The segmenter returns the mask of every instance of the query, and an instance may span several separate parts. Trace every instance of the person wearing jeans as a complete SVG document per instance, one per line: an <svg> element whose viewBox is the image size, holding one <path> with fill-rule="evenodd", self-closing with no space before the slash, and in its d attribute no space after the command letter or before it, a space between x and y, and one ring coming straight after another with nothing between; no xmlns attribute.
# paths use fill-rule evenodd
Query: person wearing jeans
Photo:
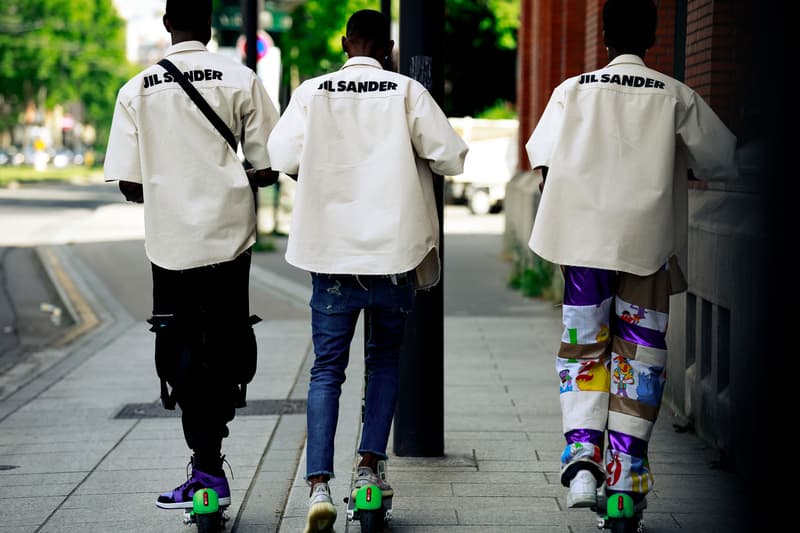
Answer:
<svg viewBox="0 0 800 533"><path fill-rule="evenodd" d="M406 318L413 305L415 289L410 274L399 280L390 276L363 276L314 274L312 276L313 289L311 302L313 341L316 358L311 371L311 382L308 397L308 437L307 453L308 477L333 476L334 437L339 411L339 399L349 356L349 350L358 318L362 309L370 311L365 326L366 345L365 350L366 398L362 435L358 451L362 456L373 456L382 460L386 459L386 448L398 390L398 361Z"/></svg>
<svg viewBox="0 0 800 533"><path fill-rule="evenodd" d="M297 182L286 261L313 274L312 331L316 358L312 369L308 399L307 478L311 488L306 532L329 531L337 515L327 483L334 475L333 462L339 398L356 321L361 309L368 310L366 358L367 383L364 421L356 485L376 483L387 496L394 493L382 473L397 391L399 353L406 315L412 308L414 291L434 286L439 280L439 223L433 187L434 175L460 175L468 149L426 88L415 80L383 68L389 61L394 43L390 39L388 20L378 11L362 10L351 15L341 44L349 59L340 70L306 81L294 91L290 103L267 141L272 167L297 178Z"/></svg>

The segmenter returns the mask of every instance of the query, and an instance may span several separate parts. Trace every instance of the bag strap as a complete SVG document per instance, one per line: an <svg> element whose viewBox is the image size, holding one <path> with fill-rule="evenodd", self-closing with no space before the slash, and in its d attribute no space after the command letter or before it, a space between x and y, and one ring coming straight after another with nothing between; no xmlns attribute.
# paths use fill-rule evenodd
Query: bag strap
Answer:
<svg viewBox="0 0 800 533"><path fill-rule="evenodd" d="M165 58L157 63L168 71L181 86L205 116L225 139L234 151L237 151L237 143L234 134L227 125L211 107L194 86L172 62Z"/></svg>

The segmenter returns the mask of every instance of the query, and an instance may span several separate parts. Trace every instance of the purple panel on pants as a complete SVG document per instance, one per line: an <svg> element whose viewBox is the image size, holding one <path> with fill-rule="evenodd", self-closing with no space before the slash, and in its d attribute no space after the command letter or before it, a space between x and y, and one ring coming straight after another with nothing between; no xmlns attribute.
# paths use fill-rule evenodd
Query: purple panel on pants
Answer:
<svg viewBox="0 0 800 533"><path fill-rule="evenodd" d="M585 306L592 305L598 305L610 297L614 295L614 285L616 273L612 271L587 267L579 267L567 266L564 270L565 285L563 303L567 305Z"/></svg>
<svg viewBox="0 0 800 533"><path fill-rule="evenodd" d="M572 444L577 442L584 443L590 443L602 448L604 441L604 432L590 429L576 429L566 432L565 436L567 444Z"/></svg>
<svg viewBox="0 0 800 533"><path fill-rule="evenodd" d="M649 443L643 440L626 434L611 430L608 431L609 439L609 449L612 450L630 455L634 457L645 458L647 453L648 444Z"/></svg>
<svg viewBox="0 0 800 533"><path fill-rule="evenodd" d="M666 349L665 333L629 323L621 319L617 316L614 316L614 325L613 334L625 340L633 343L639 345L662 349Z"/></svg>

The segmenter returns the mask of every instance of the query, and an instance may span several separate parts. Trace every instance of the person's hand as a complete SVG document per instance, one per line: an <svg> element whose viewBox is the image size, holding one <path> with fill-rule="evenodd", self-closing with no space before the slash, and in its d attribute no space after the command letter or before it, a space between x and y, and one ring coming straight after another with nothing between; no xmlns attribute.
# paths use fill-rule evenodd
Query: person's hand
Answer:
<svg viewBox="0 0 800 533"><path fill-rule="evenodd" d="M127 201L137 203L144 203L142 184L133 182L123 181L119 181L119 189L125 197Z"/></svg>
<svg viewBox="0 0 800 533"><path fill-rule="evenodd" d="M275 171L270 168L265 169L250 169L246 171L250 182L257 187L266 187L275 184L278 180L279 171Z"/></svg>
<svg viewBox="0 0 800 533"><path fill-rule="evenodd" d="M541 176L542 178L540 183L538 187L541 194L543 191L549 168L549 167L544 166L540 166L533 170L538 170L541 172Z"/></svg>

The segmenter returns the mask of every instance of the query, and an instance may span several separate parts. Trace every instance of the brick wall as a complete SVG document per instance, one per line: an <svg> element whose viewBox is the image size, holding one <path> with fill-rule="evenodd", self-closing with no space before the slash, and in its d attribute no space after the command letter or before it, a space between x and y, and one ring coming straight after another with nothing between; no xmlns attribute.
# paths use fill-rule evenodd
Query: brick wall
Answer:
<svg viewBox="0 0 800 533"><path fill-rule="evenodd" d="M585 11L585 49L584 54L586 71L592 71L600 68L608 62L608 58L603 41L602 26L602 7L605 0L586 0Z"/></svg>
<svg viewBox="0 0 800 533"><path fill-rule="evenodd" d="M653 47L647 51L646 58L646 62L649 67L671 76L675 76L674 60L675 50L674 46L675 38L675 0L661 0L658 5L658 19L655 43Z"/></svg>
<svg viewBox="0 0 800 533"><path fill-rule="evenodd" d="M731 124L735 121L737 105L737 81L736 70L737 59L735 34L736 34L735 0L688 0L687 9L686 66L685 82L691 87L713 108L726 124Z"/></svg>
<svg viewBox="0 0 800 533"><path fill-rule="evenodd" d="M534 108L532 96L532 72L534 61L533 32L533 3L528 0L522 0L520 8L520 25L518 36L517 73L518 71L516 104L519 123L518 148L518 168L523 171L529 169L530 165L524 147L528 134L532 131L536 118L533 110Z"/></svg>
<svg viewBox="0 0 800 533"><path fill-rule="evenodd" d="M519 149L519 170L529 170L530 166L524 149L524 145L542 113L554 88L567 77L576 75L584 71L586 0L521 0L521 22L519 36L520 49L519 56L518 115L520 122Z"/></svg>

